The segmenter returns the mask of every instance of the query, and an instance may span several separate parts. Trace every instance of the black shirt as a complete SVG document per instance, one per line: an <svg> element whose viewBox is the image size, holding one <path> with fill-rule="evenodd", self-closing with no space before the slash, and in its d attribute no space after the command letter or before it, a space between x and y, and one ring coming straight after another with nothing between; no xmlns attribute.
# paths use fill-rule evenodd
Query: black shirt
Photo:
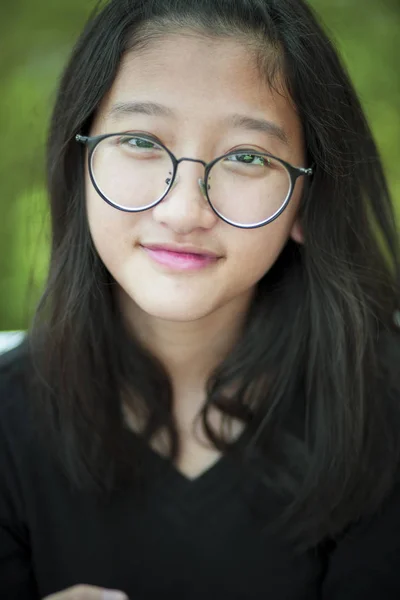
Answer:
<svg viewBox="0 0 400 600"><path fill-rule="evenodd" d="M224 599L237 600L400 600L400 489L395 489L374 518L356 523L337 545L329 551L316 548L300 556L293 553L290 547L263 532L248 505L246 492L251 486L251 476L227 455L194 481L186 478L168 460L149 448L145 460L154 480L145 502L138 502L133 492L118 495L109 503L98 503L93 495L75 490L58 468L51 454L33 437L28 408L29 399L21 391L14 359L2 357L0 369L0 600L36 600L79 583L123 590L131 600L160 600L167 597L176 600Z"/></svg>

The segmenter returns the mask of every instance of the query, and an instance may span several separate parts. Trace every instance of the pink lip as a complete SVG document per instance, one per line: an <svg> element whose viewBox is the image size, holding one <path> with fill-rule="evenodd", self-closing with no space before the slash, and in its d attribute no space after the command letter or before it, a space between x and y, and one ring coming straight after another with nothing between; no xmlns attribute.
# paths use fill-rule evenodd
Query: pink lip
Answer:
<svg viewBox="0 0 400 600"><path fill-rule="evenodd" d="M217 261L218 257L210 255L204 255L196 253L174 251L164 248L154 248L141 246L150 258L159 264L178 271L190 271L201 269Z"/></svg>

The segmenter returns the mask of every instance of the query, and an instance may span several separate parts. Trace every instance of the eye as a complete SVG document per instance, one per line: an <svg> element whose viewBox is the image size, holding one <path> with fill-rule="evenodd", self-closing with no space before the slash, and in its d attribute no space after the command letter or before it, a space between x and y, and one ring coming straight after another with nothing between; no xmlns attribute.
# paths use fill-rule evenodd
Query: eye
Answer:
<svg viewBox="0 0 400 600"><path fill-rule="evenodd" d="M146 150L150 150L161 149L160 146L156 142L144 137L138 136L123 136L118 138L117 143L120 146L130 149Z"/></svg>
<svg viewBox="0 0 400 600"><path fill-rule="evenodd" d="M228 156L225 160L229 162L234 162L246 165L255 166L272 166L272 161L268 157L256 154L246 153L240 153Z"/></svg>

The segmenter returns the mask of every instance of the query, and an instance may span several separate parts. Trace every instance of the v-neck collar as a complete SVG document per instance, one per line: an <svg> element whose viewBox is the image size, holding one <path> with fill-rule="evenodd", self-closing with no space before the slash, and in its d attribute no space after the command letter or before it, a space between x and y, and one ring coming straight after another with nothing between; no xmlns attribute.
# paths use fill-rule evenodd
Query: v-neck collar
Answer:
<svg viewBox="0 0 400 600"><path fill-rule="evenodd" d="M230 492L241 476L241 470L239 462L229 452L219 457L215 462L194 478L190 478L181 472L169 459L158 452L150 446L146 445L145 449L154 478L152 482L152 489L158 496L163 495L166 500L173 501L175 508L178 503L184 511L206 510L208 506ZM248 437L248 428L246 427L232 446L235 453L243 448Z"/></svg>

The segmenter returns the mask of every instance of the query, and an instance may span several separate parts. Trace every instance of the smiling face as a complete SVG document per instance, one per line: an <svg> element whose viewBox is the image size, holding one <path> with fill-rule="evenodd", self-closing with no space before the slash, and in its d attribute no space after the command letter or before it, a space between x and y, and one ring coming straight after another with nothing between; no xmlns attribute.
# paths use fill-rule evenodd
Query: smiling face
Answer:
<svg viewBox="0 0 400 600"><path fill-rule="evenodd" d="M256 229L240 229L227 224L214 213L202 193L198 180L204 178L204 166L197 162L179 163L177 183L159 205L140 213L121 212L108 204L98 195L87 176L86 192L89 227L97 252L116 282L121 305L128 318L141 314L170 321L194 321L224 311L231 315L242 314L247 308L257 283L272 266L290 237L301 243L301 233L296 217L301 192L302 178L297 181L290 203L279 217L266 226ZM226 39L213 40L199 36L179 34L155 42L145 50L125 54L110 93L103 99L89 135L125 132L138 132L149 135L169 148L177 158L190 157L208 162L230 151L251 148L259 152L268 152L296 166L305 166L301 124L290 101L270 89L262 80L249 50L241 43ZM157 251L148 247L171 245L216 256L207 260ZM256 130L250 120L258 119L267 122ZM146 102L161 105L163 109L146 106Z"/></svg>

